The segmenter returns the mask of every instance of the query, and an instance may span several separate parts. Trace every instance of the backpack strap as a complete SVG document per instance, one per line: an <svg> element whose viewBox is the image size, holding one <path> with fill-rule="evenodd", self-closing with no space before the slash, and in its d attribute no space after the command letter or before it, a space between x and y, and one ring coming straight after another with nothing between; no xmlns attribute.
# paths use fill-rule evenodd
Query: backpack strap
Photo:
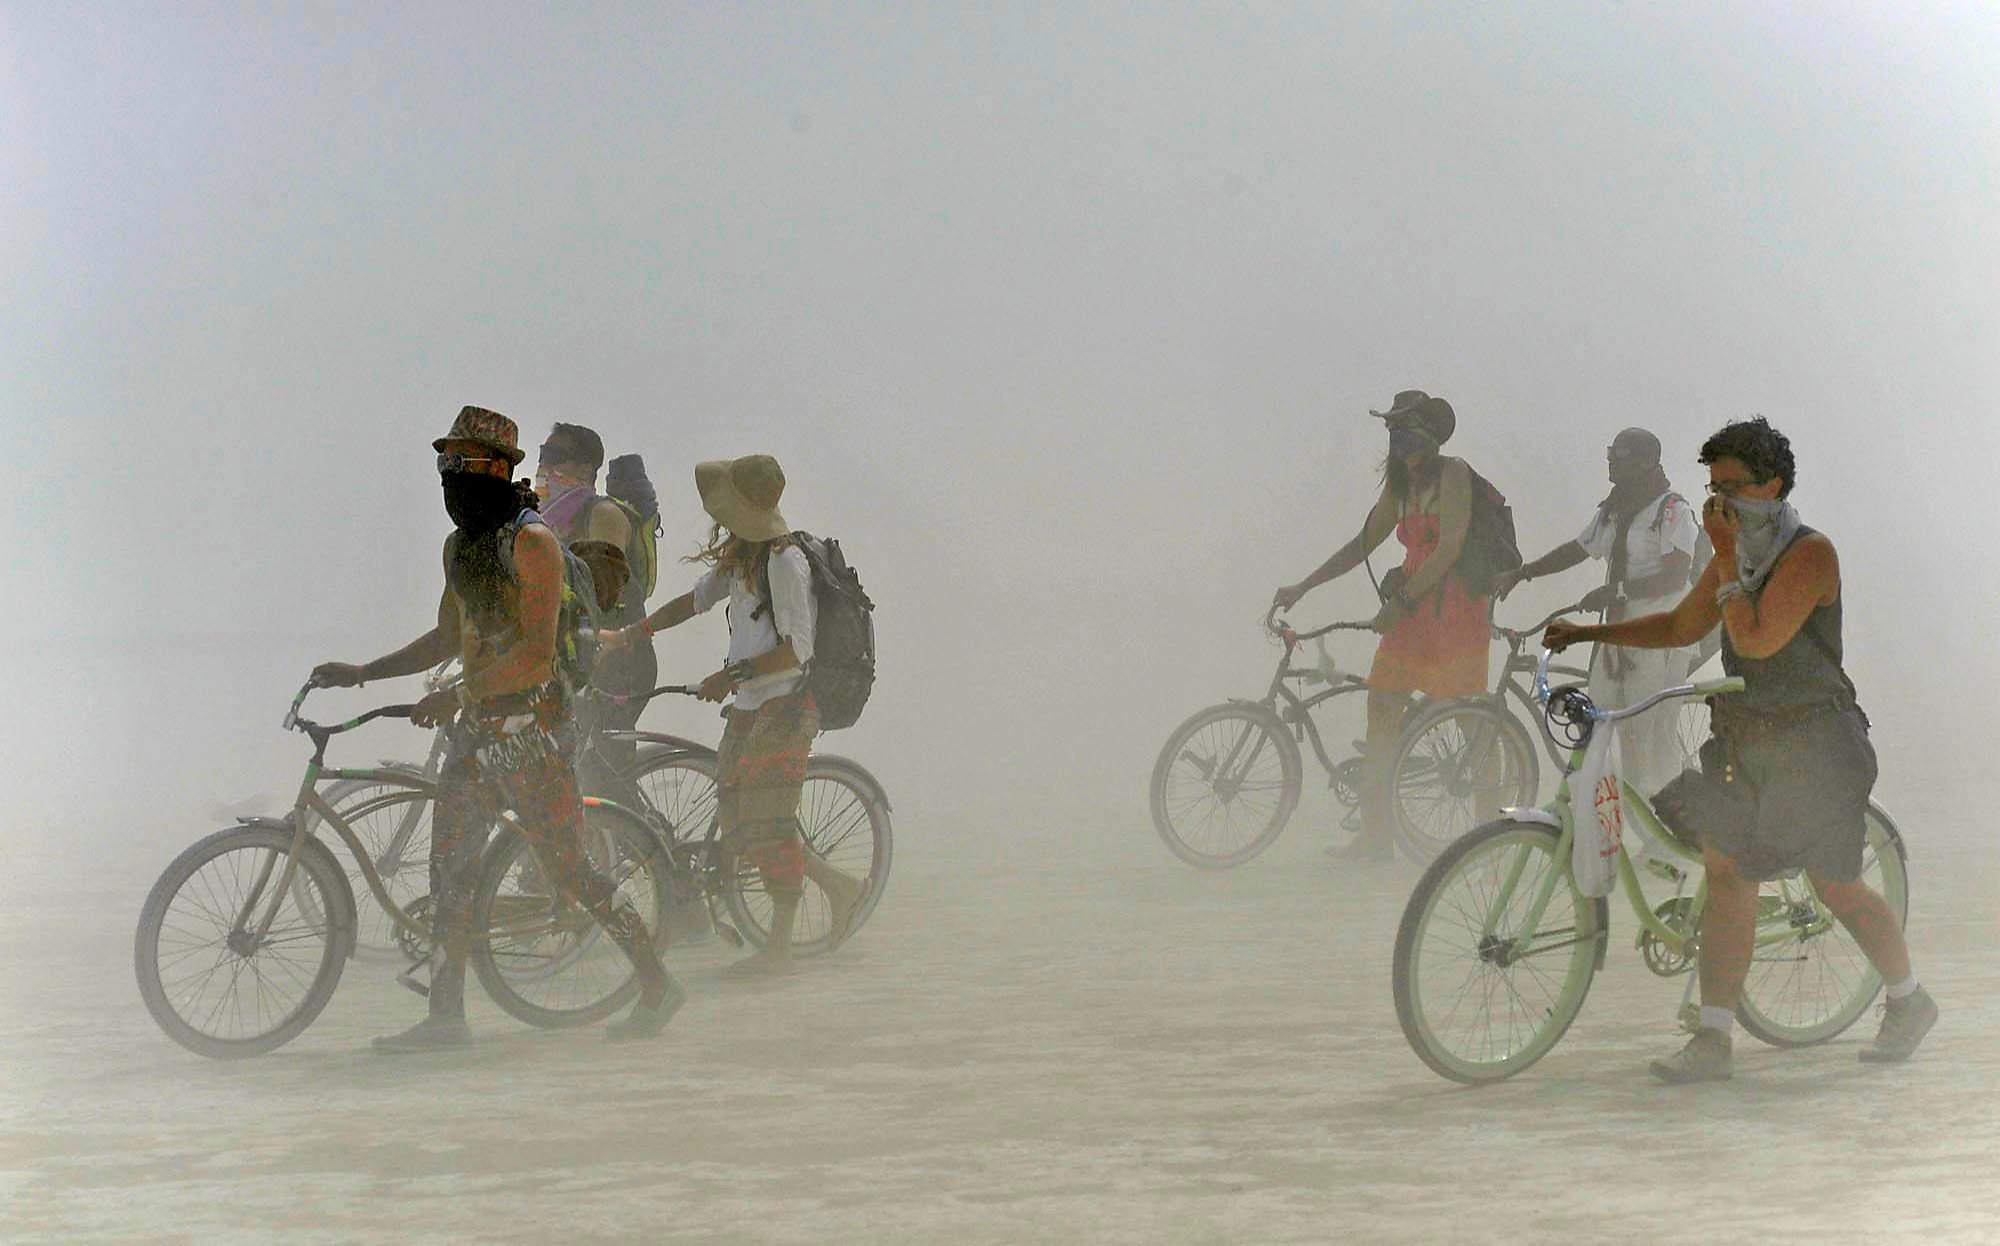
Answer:
<svg viewBox="0 0 2000 1246"><path fill-rule="evenodd" d="M803 544L797 539L802 535L795 531L773 539L759 576L758 605L751 614L751 621L755 622L774 611L774 605L769 572L769 561L784 547L790 545L799 546L804 553ZM807 554L809 565L811 560Z"/></svg>

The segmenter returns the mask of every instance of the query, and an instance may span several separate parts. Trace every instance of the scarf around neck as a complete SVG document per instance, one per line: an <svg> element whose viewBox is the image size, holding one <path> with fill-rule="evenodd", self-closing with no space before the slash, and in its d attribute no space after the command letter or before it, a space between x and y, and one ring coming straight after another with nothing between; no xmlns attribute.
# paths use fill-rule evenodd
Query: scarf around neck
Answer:
<svg viewBox="0 0 2000 1246"><path fill-rule="evenodd" d="M1746 591L1754 593L1760 589L1773 569L1778 558L1797 536L1802 524L1796 509L1787 501L1756 502L1739 498L1733 503L1741 520L1746 514L1757 520L1754 527L1748 523L1741 524L1737 541L1737 559L1740 583Z"/></svg>
<svg viewBox="0 0 2000 1246"><path fill-rule="evenodd" d="M574 485L553 497L540 509L543 520L561 536L565 538L577 520L598 497L591 485Z"/></svg>

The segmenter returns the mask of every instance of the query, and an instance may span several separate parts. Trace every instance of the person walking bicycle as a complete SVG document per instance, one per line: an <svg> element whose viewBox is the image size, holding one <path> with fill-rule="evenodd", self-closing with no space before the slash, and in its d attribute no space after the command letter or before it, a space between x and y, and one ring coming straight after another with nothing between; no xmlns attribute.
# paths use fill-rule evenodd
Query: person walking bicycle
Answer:
<svg viewBox="0 0 2000 1246"><path fill-rule="evenodd" d="M447 511L455 526L443 550L446 583L435 628L396 652L363 664L321 663L314 681L329 686L355 686L368 679L418 673L458 653L465 673L453 686L427 694L410 715L419 726L446 725L450 737L438 784L429 865L433 926L428 1018L405 1032L375 1040L379 1049L404 1052L463 1046L472 1040L464 1015L464 974L472 940L471 899L491 821L511 809L558 890L584 907L632 962L641 990L633 1011L606 1031L614 1040L659 1034L686 999L686 993L666 970L640 915L629 902L614 903L615 889L584 851L584 811L571 761L577 737L573 713L577 618L594 618L593 603L576 598L581 585L569 574L569 556L533 508L534 496L512 477L521 459L515 422L496 412L468 405L434 447Z"/></svg>
<svg viewBox="0 0 2000 1246"><path fill-rule="evenodd" d="M866 894L866 886L805 848L797 815L812 742L819 730L819 707L804 683L804 669L813 661L816 621L812 567L778 508L786 481L779 463L767 454L700 463L693 473L702 504L713 522L706 545L688 560L710 567L694 587L628 628L606 634L605 644L615 650L726 603L730 637L727 664L700 684L700 698L717 703L733 698L717 758L718 813L723 851L756 867L773 905L769 936L763 949L725 970L735 976L789 973L793 967L792 935L807 878L827 893L834 945L843 940Z"/></svg>
<svg viewBox="0 0 2000 1246"><path fill-rule="evenodd" d="M1551 623L1544 641L1555 652L1582 641L1651 649L1689 646L1721 623L1724 670L1745 680L1745 691L1713 700L1713 736L1701 749L1701 770L1685 772L1653 802L1670 827L1699 838L1708 893L1699 940L1700 1028L1679 1053L1650 1065L1653 1075L1676 1084L1730 1077L1732 1036L1751 957L1759 883L1802 868L1816 895L1850 933L1887 987L1888 1000L1878 1034L1859 1054L1864 1062L1907 1060L1936 1022L1939 1008L1915 978L1901 925L1882 896L1859 880L1864 861L1865 815L1878 768L1866 718L1842 664L1843 587L1837 553L1830 539L1803 524L1788 499L1797 479L1790 441L1760 417L1730 423L1707 440L1698 456L1711 472L1702 521L1716 552L1695 585L1673 610L1607 624Z"/></svg>
<svg viewBox="0 0 2000 1246"><path fill-rule="evenodd" d="M1672 609L1686 593L1693 572L1698 533L1693 508L1670 486L1661 463L1661 443L1646 429L1628 428L1618 433L1606 451L1611 489L1579 536L1498 580L1495 594L1503 598L1518 584L1564 571L1592 557L1606 563L1605 583L1583 598L1580 606L1614 623ZM1626 709L1684 680L1688 672L1689 649L1645 649L1599 645L1591 661L1590 696L1603 709ZM1682 762L1674 713L1643 715L1624 725L1621 737L1624 779L1649 796L1680 772Z"/></svg>

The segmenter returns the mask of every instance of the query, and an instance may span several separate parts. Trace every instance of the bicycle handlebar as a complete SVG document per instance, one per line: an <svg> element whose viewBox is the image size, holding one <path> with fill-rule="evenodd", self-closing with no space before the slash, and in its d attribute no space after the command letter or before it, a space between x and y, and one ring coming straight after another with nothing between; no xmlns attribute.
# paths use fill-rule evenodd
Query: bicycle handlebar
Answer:
<svg viewBox="0 0 2000 1246"><path fill-rule="evenodd" d="M1527 628L1517 630L1502 627L1496 624L1491 627L1496 637L1509 641L1524 641L1533 638L1544 630L1551 623L1567 615L1579 612L1583 609L1583 602L1579 601L1553 612L1538 622Z"/></svg>
<svg viewBox="0 0 2000 1246"><path fill-rule="evenodd" d="M699 690L697 686L687 685L664 685L642 694L615 694L596 689L590 690L592 696L615 706L621 706L634 703L644 704L661 695L680 695L693 696L698 694Z"/></svg>
<svg viewBox="0 0 2000 1246"><path fill-rule="evenodd" d="M1743 692L1747 682L1740 676L1725 676L1717 679L1679 685L1662 690L1629 707L1622 709L1604 709L1591 704L1587 714L1593 723L1615 722L1635 717L1668 700L1691 696L1726 695ZM1554 651L1544 647L1541 652L1534 687L1537 702L1546 709L1552 696L1548 675Z"/></svg>
<svg viewBox="0 0 2000 1246"><path fill-rule="evenodd" d="M316 679L309 679L294 698L283 722L283 730L298 730L316 739L322 739L354 730L372 721L383 718L409 718L416 707L411 703L386 705L367 712L344 723L329 727L299 717L299 710L312 691L327 686Z"/></svg>

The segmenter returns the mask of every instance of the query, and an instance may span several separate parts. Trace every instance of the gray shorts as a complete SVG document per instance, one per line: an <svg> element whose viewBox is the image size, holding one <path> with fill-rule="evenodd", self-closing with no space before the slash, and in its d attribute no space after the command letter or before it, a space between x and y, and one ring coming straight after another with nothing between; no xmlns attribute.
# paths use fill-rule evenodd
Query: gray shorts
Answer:
<svg viewBox="0 0 2000 1246"><path fill-rule="evenodd" d="M1653 803L1671 829L1730 859L1746 877L1762 881L1799 869L1811 869L1837 881L1851 881L1860 875L1865 843L1865 815L1878 768L1864 715L1851 706L1763 732L1713 736L1701 747L1701 769L1687 771L1664 787Z"/></svg>

